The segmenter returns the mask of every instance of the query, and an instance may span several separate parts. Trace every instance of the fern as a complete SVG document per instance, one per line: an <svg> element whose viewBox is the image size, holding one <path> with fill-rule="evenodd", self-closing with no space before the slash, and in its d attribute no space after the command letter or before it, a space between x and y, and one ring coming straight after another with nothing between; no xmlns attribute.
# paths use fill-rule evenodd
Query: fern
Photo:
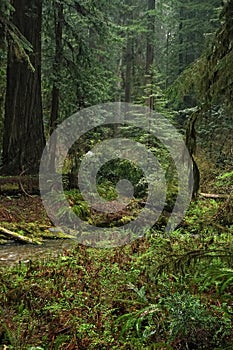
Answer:
<svg viewBox="0 0 233 350"><path fill-rule="evenodd" d="M225 268L210 267L206 272L206 275L203 282L203 286L204 288L208 286L215 285L217 291L221 294L225 293L228 288L233 287L233 269Z"/></svg>
<svg viewBox="0 0 233 350"><path fill-rule="evenodd" d="M157 276L164 272L170 272L168 271L178 272L184 274L190 266L198 263L202 260L207 260L212 261L217 258L227 262L229 265L233 265L233 249L231 246L230 248L220 249L203 249L193 250L181 255L176 255L170 256L169 261L165 263L160 265L157 270Z"/></svg>
<svg viewBox="0 0 233 350"><path fill-rule="evenodd" d="M162 322L159 316L161 312L161 310L158 305L151 305L144 308L138 311L132 312L119 317L117 320L117 323L123 324L121 331L121 338L127 333L131 331L136 331L137 336L140 338L147 339L158 331L161 325L160 323Z"/></svg>

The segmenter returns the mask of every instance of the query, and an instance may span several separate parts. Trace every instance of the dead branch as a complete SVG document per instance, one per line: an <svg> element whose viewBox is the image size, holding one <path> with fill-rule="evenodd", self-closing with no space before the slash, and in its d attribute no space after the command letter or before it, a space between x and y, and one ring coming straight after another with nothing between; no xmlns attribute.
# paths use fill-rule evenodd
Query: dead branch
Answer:
<svg viewBox="0 0 233 350"><path fill-rule="evenodd" d="M217 198L222 199L229 199L230 197L230 195L226 194L216 194L204 193L200 193L201 196L206 198L217 199Z"/></svg>
<svg viewBox="0 0 233 350"><path fill-rule="evenodd" d="M6 236L17 241L18 241L29 244L42 244L42 243L38 241L21 235L15 232L9 230L5 228L0 226L0 232L4 234Z"/></svg>

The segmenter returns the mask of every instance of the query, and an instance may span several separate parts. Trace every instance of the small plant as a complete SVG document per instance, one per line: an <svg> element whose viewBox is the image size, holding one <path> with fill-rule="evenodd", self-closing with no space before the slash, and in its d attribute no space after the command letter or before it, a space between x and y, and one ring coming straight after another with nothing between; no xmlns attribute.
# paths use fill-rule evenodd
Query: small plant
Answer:
<svg viewBox="0 0 233 350"><path fill-rule="evenodd" d="M196 297L186 292L182 293L177 292L171 296L160 298L157 304L150 305L140 310L126 314L118 318L118 322L123 324L121 332L121 336L125 336L125 334L137 336L141 341L158 340L161 333L166 334L171 346L175 349L210 349L210 346L224 345L225 341L231 332L231 322L230 317L226 313L222 314L222 308L216 308L209 309Z"/></svg>
<svg viewBox="0 0 233 350"><path fill-rule="evenodd" d="M231 172L226 172L223 174L218 176L217 179L216 186L218 187L222 187L227 188L228 192L231 190L233 190L233 171L229 171Z"/></svg>
<svg viewBox="0 0 233 350"><path fill-rule="evenodd" d="M167 309L169 316L169 336L172 343L176 344L178 343L187 349L192 349L196 348L201 349L209 349L211 345L214 346L223 344L225 338L231 333L231 323L230 319L227 315L223 315L223 317L218 317L214 315L213 310L209 310L202 304L198 298L188 293L184 292L183 294L177 293L169 297L164 300L164 304ZM222 310L218 308L217 313L221 314Z"/></svg>
<svg viewBox="0 0 233 350"><path fill-rule="evenodd" d="M226 294L226 298L227 297L231 298L231 296L228 292L233 289L233 269L227 268L222 267L210 266L207 270L202 282L202 288L204 289L207 287L215 286L216 289L219 294Z"/></svg>

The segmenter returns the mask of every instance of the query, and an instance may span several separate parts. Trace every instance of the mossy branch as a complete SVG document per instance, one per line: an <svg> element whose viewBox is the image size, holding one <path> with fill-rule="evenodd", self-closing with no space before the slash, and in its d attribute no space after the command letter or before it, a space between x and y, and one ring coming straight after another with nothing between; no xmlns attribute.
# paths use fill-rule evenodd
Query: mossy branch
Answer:
<svg viewBox="0 0 233 350"><path fill-rule="evenodd" d="M9 230L1 226L0 227L0 232L4 234L6 236L17 241L19 241L23 243L31 244L35 244L39 245L42 244L42 243L34 239L29 238L12 231Z"/></svg>

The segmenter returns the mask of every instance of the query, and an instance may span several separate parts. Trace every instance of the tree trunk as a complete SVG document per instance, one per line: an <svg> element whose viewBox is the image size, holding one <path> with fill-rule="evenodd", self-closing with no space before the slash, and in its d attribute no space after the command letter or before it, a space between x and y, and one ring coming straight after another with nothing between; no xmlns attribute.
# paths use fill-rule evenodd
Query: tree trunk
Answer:
<svg viewBox="0 0 233 350"><path fill-rule="evenodd" d="M57 125L59 114L59 110L60 90L59 86L60 82L60 78L62 59L62 44L63 22L63 5L61 2L53 1L54 11L54 15L55 37L55 54L53 67L53 71L54 79L52 91L52 101L50 119L49 130L50 136L55 129ZM50 163L49 167L52 174L55 170L55 154L56 144L55 139L53 143L50 147L50 152L51 156Z"/></svg>
<svg viewBox="0 0 233 350"><path fill-rule="evenodd" d="M53 73L56 78L54 79L52 93L52 105L50 119L50 136L55 129L57 123L59 112L59 106L60 88L59 88L62 59L62 43L63 21L63 4L60 2L54 1L54 14L55 36L55 54L53 68Z"/></svg>
<svg viewBox="0 0 233 350"><path fill-rule="evenodd" d="M9 41L8 46L7 85L6 93L4 129L3 144L3 166L0 173L7 175L18 175L23 171L29 174L38 174L40 158L45 144L42 111L41 84L41 33L42 11L42 1L38 0L14 0L13 5L15 9L12 20L13 24L18 28L28 41L32 44L33 50L28 54L30 61L34 68L30 67L29 62L24 58L22 58L15 48L13 43Z"/></svg>
<svg viewBox="0 0 233 350"><path fill-rule="evenodd" d="M148 12L149 10L148 19L148 26L147 31L148 29L147 36L146 57L145 78L145 83L146 87L150 87L148 92L149 96L147 102L146 100L146 105L151 109L155 108L154 107L154 103L153 90L152 86L153 78L152 66L154 62L154 47L155 43L154 43L155 21L155 16L149 12L155 10L155 0L148 0Z"/></svg>
<svg viewBox="0 0 233 350"><path fill-rule="evenodd" d="M181 74L184 69L185 65L184 50L184 46L183 48L184 43L184 39L183 37L184 35L183 22L185 18L184 15L184 11L183 6L182 4L179 10L179 30L178 34L179 38L179 48L178 59L179 61L178 74Z"/></svg>
<svg viewBox="0 0 233 350"><path fill-rule="evenodd" d="M131 101L131 97L132 79L132 58L133 60L132 54L133 50L132 47L132 43L133 39L131 37L131 33L128 33L127 41L126 54L126 64L125 83L125 102L130 103Z"/></svg>
<svg viewBox="0 0 233 350"><path fill-rule="evenodd" d="M146 57L146 75L148 75L150 74L151 66L153 65L154 59L154 47L155 43L154 42L155 22L155 17L153 14L149 13L148 18L148 31L147 38ZM148 11L151 11L155 10L155 0L148 0Z"/></svg>

